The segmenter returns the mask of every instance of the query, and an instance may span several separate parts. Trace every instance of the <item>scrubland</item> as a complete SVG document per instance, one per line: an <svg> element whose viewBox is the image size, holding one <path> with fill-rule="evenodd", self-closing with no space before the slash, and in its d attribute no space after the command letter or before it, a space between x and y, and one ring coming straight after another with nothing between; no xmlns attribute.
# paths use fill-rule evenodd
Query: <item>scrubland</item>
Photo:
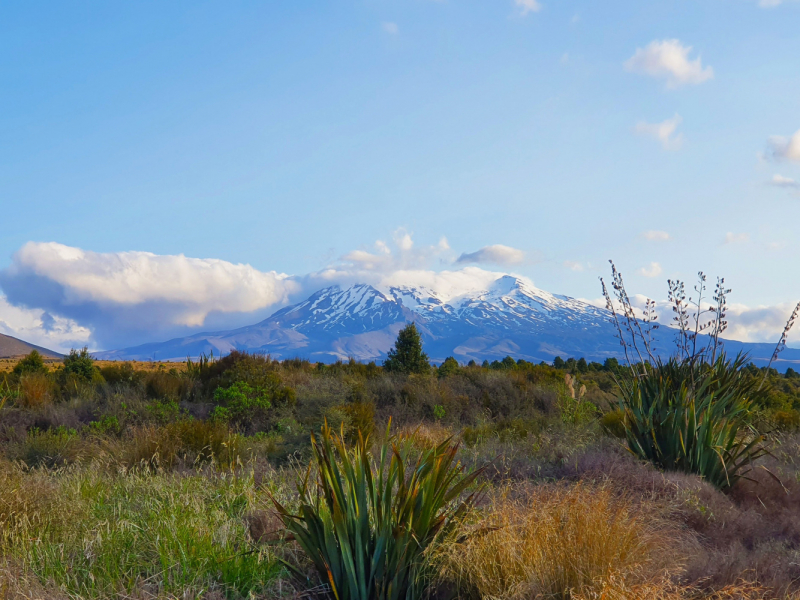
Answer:
<svg viewBox="0 0 800 600"><path fill-rule="evenodd" d="M697 474L662 468L629 451L613 366L570 362L555 367L508 360L485 366L447 366L417 374L391 373L374 364L346 363L322 365L235 353L221 360L146 370L124 363L95 364L85 355L58 369L19 369L0 378L0 598L323 598L330 592L308 555L288 532L275 504L298 511L299 487L316 461L310 438L327 422L348 448L367 436L375 457L388 439L402 441L411 458L451 440L464 473L481 472L452 502L472 498L424 554L424 595L444 599L800 598L800 435L796 434L798 397L795 378L768 373L766 391L747 416L770 450L729 486L716 486Z"/></svg>

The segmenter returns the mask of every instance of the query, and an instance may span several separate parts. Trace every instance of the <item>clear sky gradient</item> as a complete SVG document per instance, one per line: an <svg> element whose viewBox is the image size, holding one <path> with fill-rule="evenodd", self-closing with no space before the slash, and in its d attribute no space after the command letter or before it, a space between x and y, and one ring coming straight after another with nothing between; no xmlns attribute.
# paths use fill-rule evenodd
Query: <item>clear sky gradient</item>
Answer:
<svg viewBox="0 0 800 600"><path fill-rule="evenodd" d="M375 252L374 241L383 240L402 255L405 233L419 246L448 247L426 257L428 270L458 270L457 257L497 243L521 251L523 259L480 266L523 274L544 290L591 299L599 297L598 277L614 257L633 291L663 299L668 276L690 279L698 269L725 276L733 291L731 301L747 308L768 307L781 316L800 298L798 221L800 207L800 132L800 81L800 0L612 0L605 2L558 0L368 0L360 2L9 2L0 8L0 263L9 300L0 302L0 331L59 345L90 338L93 325L70 313L70 333L47 337L59 307L9 290L22 284L12 256L29 242L53 242L99 254L141 251L249 264L257 271L303 276L346 261L352 251ZM752 339L775 337L775 324L753 333Z"/></svg>

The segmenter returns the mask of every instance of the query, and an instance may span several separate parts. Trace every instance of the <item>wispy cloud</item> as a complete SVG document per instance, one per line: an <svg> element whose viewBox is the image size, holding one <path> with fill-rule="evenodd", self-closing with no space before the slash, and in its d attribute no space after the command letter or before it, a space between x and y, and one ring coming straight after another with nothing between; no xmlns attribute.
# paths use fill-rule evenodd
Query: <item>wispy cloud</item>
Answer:
<svg viewBox="0 0 800 600"><path fill-rule="evenodd" d="M459 263L488 263L500 265L508 265L519 264L525 259L525 255L523 251L507 246L498 244L483 247L476 251L471 253L464 253L460 255L456 262Z"/></svg>
<svg viewBox="0 0 800 600"><path fill-rule="evenodd" d="M774 186L784 188L796 189L800 188L800 183L794 179L780 175L775 173L769 183Z"/></svg>
<svg viewBox="0 0 800 600"><path fill-rule="evenodd" d="M669 233L664 231L656 230L650 230L642 233L643 238L649 241L667 241L671 239Z"/></svg>
<svg viewBox="0 0 800 600"><path fill-rule="evenodd" d="M514 0L515 5L519 8L521 16L525 16L532 12L539 12L542 7L541 3L536 0Z"/></svg>
<svg viewBox="0 0 800 600"><path fill-rule="evenodd" d="M780 136L771 136L768 140L768 155L775 160L784 160L796 162L800 162L800 129L790 137Z"/></svg>
<svg viewBox="0 0 800 600"><path fill-rule="evenodd" d="M656 262L652 262L647 266L641 268L637 271L639 275L650 278L656 277L660 275L663 271L663 270L660 264Z"/></svg>
<svg viewBox="0 0 800 600"><path fill-rule="evenodd" d="M564 267L570 270L577 272L581 272L584 270L584 266L580 262L567 260L563 264Z"/></svg>
<svg viewBox="0 0 800 600"><path fill-rule="evenodd" d="M634 130L637 134L649 136L661 142L662 146L665 150L678 150L682 145L684 136L680 133L676 133L678 127L682 121L680 115L676 114L671 118L659 123L638 122Z"/></svg>
<svg viewBox="0 0 800 600"><path fill-rule="evenodd" d="M791 0L759 0L758 5L762 8L774 8L787 3Z"/></svg>
<svg viewBox="0 0 800 600"><path fill-rule="evenodd" d="M399 28L397 24L393 22L382 22L382 29L387 33L391 35L395 35L399 33Z"/></svg>
<svg viewBox="0 0 800 600"><path fill-rule="evenodd" d="M693 47L683 45L678 39L655 40L643 48L638 48L632 57L624 63L625 69L631 72L647 75L660 79L664 79L668 88L675 88L685 85L702 83L713 78L714 74L712 67L703 65L700 56L692 60L688 58Z"/></svg>
<svg viewBox="0 0 800 600"><path fill-rule="evenodd" d="M727 232L724 239L724 244L739 244L748 242L750 239L749 233L739 233Z"/></svg>

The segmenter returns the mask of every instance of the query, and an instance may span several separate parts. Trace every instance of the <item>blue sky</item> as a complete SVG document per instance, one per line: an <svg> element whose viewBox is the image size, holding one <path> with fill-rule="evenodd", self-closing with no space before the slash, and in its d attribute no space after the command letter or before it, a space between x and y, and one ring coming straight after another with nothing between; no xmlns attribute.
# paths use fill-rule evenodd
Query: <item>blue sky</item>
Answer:
<svg viewBox="0 0 800 600"><path fill-rule="evenodd" d="M318 284L327 266L351 279L366 269L387 276L398 270L454 271L464 253L481 269L521 273L545 290L590 299L599 297L597 277L614 257L634 292L663 299L668 276L690 279L698 269L727 277L744 339L772 339L800 295L797 228L800 204L800 132L800 84L800 4L797 0L575 1L566 0L388 1L357 2L257 2L17 3L0 7L0 193L4 226L0 242L0 284L8 298L0 302L0 331L61 347L83 341L100 348L173 333L172 322L153 319L136 334L114 334L121 318L139 318L128 309L147 303L129 290L109 291L126 271L114 268L130 251L251 265L244 279L274 271L302 279L302 286L265 294L259 304L231 298L179 324L187 328L227 324L213 315L232 312L237 323L265 314ZM145 296L158 304L181 305L195 301L188 287L186 298ZM91 253L67 259L48 242ZM385 255L379 239L392 254L392 261L363 261L364 254ZM142 286L159 290L167 284L156 271ZM44 289L54 280L67 299L54 300ZM478 251L493 244L509 247L504 254ZM238 287L228 267L222 285ZM81 284L90 274L103 292Z"/></svg>

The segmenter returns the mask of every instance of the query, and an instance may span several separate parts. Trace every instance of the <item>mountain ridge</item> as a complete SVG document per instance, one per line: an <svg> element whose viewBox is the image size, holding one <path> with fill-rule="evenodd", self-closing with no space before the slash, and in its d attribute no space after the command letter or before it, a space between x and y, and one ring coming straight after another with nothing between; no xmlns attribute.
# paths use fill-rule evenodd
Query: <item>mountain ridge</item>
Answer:
<svg viewBox="0 0 800 600"><path fill-rule="evenodd" d="M330 362L352 358L363 361L381 360L394 343L398 331L408 323L415 322L420 330L427 354L437 363L452 355L461 362L501 359L507 355L533 361L551 361L556 355L602 361L607 358L622 358L619 340L615 338L608 311L577 299L540 290L522 278L505 274L484 288L448 296L424 286L403 285L380 288L360 282L347 287L335 285L317 291L305 300L279 310L259 323L227 331L197 333L190 336L118 350L95 353L100 359L178 360L210 353L221 355L237 350L269 354L278 359L300 357L315 361ZM766 364L774 348L772 344L754 344L725 340L729 352L750 351L755 364ZM781 356L786 367L800 362L800 350L787 348ZM675 331L663 326L656 338L659 348L672 347L672 340L666 339Z"/></svg>

